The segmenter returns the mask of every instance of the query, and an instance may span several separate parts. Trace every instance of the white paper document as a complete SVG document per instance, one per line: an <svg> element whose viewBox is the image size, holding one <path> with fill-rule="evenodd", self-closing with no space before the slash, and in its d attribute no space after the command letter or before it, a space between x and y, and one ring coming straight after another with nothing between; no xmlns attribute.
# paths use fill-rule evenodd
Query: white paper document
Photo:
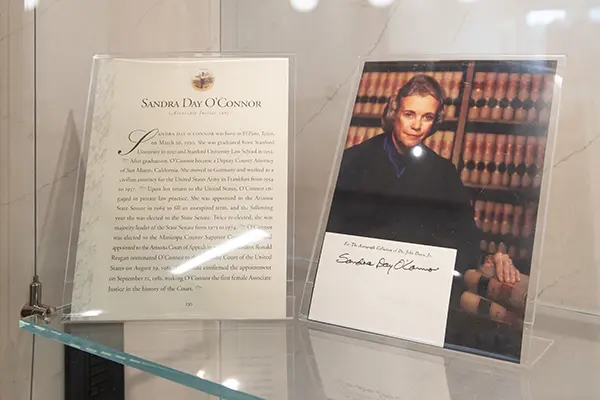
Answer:
<svg viewBox="0 0 600 400"><path fill-rule="evenodd" d="M286 317L288 187L289 65L288 58L180 58L158 59L101 58L96 60L89 115L89 144L73 286L72 320L107 320L269 318Z"/></svg>
<svg viewBox="0 0 600 400"><path fill-rule="evenodd" d="M443 347L451 286L457 250L453 249L332 233L326 232L316 276L308 318L312 320Z"/></svg>

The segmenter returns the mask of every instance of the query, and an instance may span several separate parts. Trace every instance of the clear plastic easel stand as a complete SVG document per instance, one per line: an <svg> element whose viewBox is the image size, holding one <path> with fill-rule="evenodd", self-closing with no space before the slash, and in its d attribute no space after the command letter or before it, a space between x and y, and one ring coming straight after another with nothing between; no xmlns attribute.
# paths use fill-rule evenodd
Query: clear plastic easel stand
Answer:
<svg viewBox="0 0 600 400"><path fill-rule="evenodd" d="M345 117L340 133L337 155L334 162L313 251L311 262L301 302L299 317L316 329L404 348L409 348L430 354L449 355L448 349L452 349L458 356L473 359L473 355L488 357L492 363L510 361L518 365L518 368L529 369L539 361L550 348L555 341L534 335L533 328L538 300L540 274L544 266L543 258L546 227L546 218L551 185L552 169L545 168L542 178L535 230L536 232L532 250L531 268L528 292L529 296L524 313L520 357L507 357L503 354L490 353L484 350L448 343L445 349L436 348L392 337L369 333L367 326L361 331L344 328L325 323L312 321L308 317L316 280L317 266L320 256L330 208L337 179L337 175L343 154L348 130L352 123L357 93L366 62L384 62L389 60L375 59L363 59L357 71L347 103ZM538 73L551 74L555 75L550 113L546 135L546 151L543 165L549 166L553 165L557 132L561 94L565 65L565 56L531 55L526 56L508 55L485 56L455 55L441 59L434 55L405 55L394 57L390 61L411 67L418 64L422 70L429 70L431 64L443 62L465 62L467 66L465 82L470 84L478 63L486 64L491 62L530 65L539 65ZM460 115L464 116L469 93L466 93Z"/></svg>
<svg viewBox="0 0 600 400"><path fill-rule="evenodd" d="M70 242L63 296L63 304L72 306L61 311L63 322L84 323L160 320L229 320L294 319L294 255L295 237L294 233L295 213L295 77L295 58L290 54L228 53L211 52L209 53L179 53L98 55L94 56L80 163L86 167L79 170L71 227ZM207 92L212 86L201 90L193 86L191 78L199 71L211 69L212 73L217 74L219 66L239 64L240 62L256 64L258 70L265 72L265 65L276 64L282 78L278 93L278 100L282 107L281 116L287 117L279 120L274 129L278 133L279 166L286 172L279 177L282 183L278 187L278 194L274 197L279 214L273 216L278 222L265 230L273 244L264 242L277 249L270 257L280 257L270 267L274 274L272 282L278 285L277 290L285 294L280 303L274 301L265 305L258 305L256 299L264 298L269 291L258 289L256 293L244 300L241 290L234 291L237 310L227 315L221 312L207 312L207 308L215 303L208 293L208 289L203 291L199 278L190 275L198 270L199 264L190 270L176 273L181 275L179 280L172 281L174 273L163 277L139 276L153 285L152 291L164 291L166 295L187 296L186 300L178 300L179 309L171 307L163 295L149 302L140 300L139 305L133 314L121 313L129 303L123 296L113 297L120 290L108 292L108 288L97 290L95 285L99 282L109 282L109 279L122 279L115 276L102 278L104 261L97 262L87 256L109 259L112 247L100 248L100 244L106 245L107 241L91 237L102 231L108 232L116 228L108 225L104 230L98 228L100 224L112 224L113 217L108 216L107 212L114 212L111 201L95 201L101 197L90 194L96 189L103 193L108 193L103 189L113 184L105 179L104 167L111 164L113 160L108 158L107 154L117 154L114 149L108 150L108 137L115 137L115 132L107 121L114 119L118 120L118 112L126 113L125 106L118 104L118 93L127 93L127 89L119 91L118 83L122 77L124 64L136 71L140 68L153 68L157 65L167 66L163 73L167 76L183 74L181 68L189 68L190 72L180 78L184 83L185 96L194 97L198 103L218 95L215 88ZM142 257L160 257L166 264L160 268L172 269L187 262L190 267L202 257L212 262L225 262L220 258L231 252L241 252L240 247L254 245L254 241L245 243L248 233L252 236L250 240L263 241L261 232L255 232L254 224L237 224L241 231L228 233L218 240L208 241L203 232L209 228L215 229L216 224L197 224L183 225L184 229L179 229L180 225L173 232L185 231L189 241L182 245L190 249L197 245L207 248L197 251L191 249L189 253L178 255L174 253L178 250L170 249L162 255L145 253ZM170 130L177 130L188 135L194 130L199 131L193 134L211 132L217 130L242 132L240 126L245 123L242 113L225 121L221 120L191 119L185 129L172 125L168 125ZM147 246L165 246L167 238L154 222L151 230L156 229L156 243ZM157 204L158 209L153 211L152 217L171 221L172 216L164 213ZM229 72L219 72L222 90L230 90L231 96L236 92L232 89L226 89L225 83L233 81L225 77ZM183 168L177 172L164 171L164 179L175 179L177 173L190 173L188 169ZM251 193L243 184L235 187L237 194L247 196ZM239 313L240 305L257 307L246 315ZM131 274L137 266L120 264L117 268L123 268ZM257 109L251 114L245 114L247 119L260 120ZM280 308L274 313L267 316L266 309L272 305ZM130 288L137 295L153 295L147 291ZM190 109L181 102L173 106L174 110ZM202 180L214 176L214 172L201 172ZM214 202L219 191L211 192L205 195ZM195 157L188 155L185 162L196 165ZM256 93L262 93L258 77L253 81L257 85ZM232 257L254 257L254 255L240 253ZM205 279L210 275L217 276L216 270L200 278ZM266 78L263 82L270 82L273 76L265 74ZM208 113L212 107L219 108L219 105L205 106ZM94 221L94 233L89 227L90 221ZM186 149L174 148L168 151L186 151ZM132 109L143 108L126 103ZM143 187L131 190L149 191ZM204 293L207 297L204 301L200 300ZM107 240L114 240L113 236L109 235ZM230 162L237 168L239 163ZM187 287L176 289L180 284ZM183 204L174 207L189 207ZM237 266L231 271L240 271ZM172 98L180 98L178 93ZM189 189L182 186L178 190ZM151 302L155 306L145 306ZM129 115L125 120L132 120ZM143 252L152 250L138 250ZM172 287L169 291L167 285ZM125 281L131 283L137 281ZM170 284L176 282L175 286Z"/></svg>
<svg viewBox="0 0 600 400"><path fill-rule="evenodd" d="M531 368L547 353L554 343L554 340L533 335L532 329L532 325L525 328L523 346L521 364L524 368ZM532 332L528 336L528 329Z"/></svg>

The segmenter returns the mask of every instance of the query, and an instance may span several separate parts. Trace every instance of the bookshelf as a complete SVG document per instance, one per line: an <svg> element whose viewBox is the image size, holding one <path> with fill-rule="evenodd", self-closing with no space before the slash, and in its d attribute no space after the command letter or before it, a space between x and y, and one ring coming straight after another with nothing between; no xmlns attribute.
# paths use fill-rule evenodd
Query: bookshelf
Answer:
<svg viewBox="0 0 600 400"><path fill-rule="evenodd" d="M485 185L476 185L469 183L463 183L466 188L472 193L472 199L481 199L487 201L494 201L512 204L519 204L525 201L539 201L540 192L535 188L509 188L501 186Z"/></svg>
<svg viewBox="0 0 600 400"><path fill-rule="evenodd" d="M427 74L438 81L445 93L444 122L438 126L437 132L423 142L440 155L452 161L470 195L473 206L482 202L493 210L510 209L524 210L520 223L526 225L527 235L504 235L481 231L482 250L484 241L488 251L500 248L510 253L521 272L529 273L535 228L535 220L540 194L541 177L545 155L545 147L553 89L553 79L556 68L555 61L442 61L438 62L366 62L364 68L345 147L351 147L382 133L382 114L386 104L402 85L416 74ZM513 224L514 215L506 215L502 212L478 215L475 209L475 220L487 218L501 224Z"/></svg>
<svg viewBox="0 0 600 400"><path fill-rule="evenodd" d="M465 127L467 131L480 132L485 132L501 134L509 134L523 136L527 136L534 135L532 136L546 137L548 126L544 124L534 124L525 122L509 121L492 121L468 120Z"/></svg>

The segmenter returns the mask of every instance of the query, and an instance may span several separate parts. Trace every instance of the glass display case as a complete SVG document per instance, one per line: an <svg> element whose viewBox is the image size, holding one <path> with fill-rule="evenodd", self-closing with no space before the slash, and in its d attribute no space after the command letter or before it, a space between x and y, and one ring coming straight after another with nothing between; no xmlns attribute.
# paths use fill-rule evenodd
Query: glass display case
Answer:
<svg viewBox="0 0 600 400"><path fill-rule="evenodd" d="M597 252L600 217L593 211L600 198L600 182L593 174L599 167L596 98L600 83L596 78L600 55L593 39L600 33L600 6L591 0L576 2L464 0L443 1L355 0L242 0L160 1L0 0L0 275L0 334L3 358L0 397L14 399L97 398L101 399L176 398L272 399L483 398L498 399L595 398L600 391L596 376L600 363L600 260ZM66 274L69 257L77 243L70 238L74 206L84 196L80 185L85 165L80 157L86 130L85 120L94 55L200 53L293 55L295 169L293 254L289 262L294 271L285 289L294 295L296 316L307 275L332 172L342 138L348 134L347 106L353 101L361 59L405 59L507 56L566 56L559 83L562 88L552 164L544 167L551 176L546 200L545 233L538 249L543 257L538 286L528 299L536 302L535 329L522 366L407 342L363 337L350 331L341 334L298 319L275 321L194 320L70 323L60 318L70 310L65 295L73 276ZM352 118L353 133L378 123L362 111ZM463 147L448 156L463 167ZM471 132L487 132L485 123L471 122ZM447 131L458 130L459 120L449 118ZM478 65L463 66L474 78ZM488 233L486 245L495 240ZM24 304L26 313L18 318Z"/></svg>

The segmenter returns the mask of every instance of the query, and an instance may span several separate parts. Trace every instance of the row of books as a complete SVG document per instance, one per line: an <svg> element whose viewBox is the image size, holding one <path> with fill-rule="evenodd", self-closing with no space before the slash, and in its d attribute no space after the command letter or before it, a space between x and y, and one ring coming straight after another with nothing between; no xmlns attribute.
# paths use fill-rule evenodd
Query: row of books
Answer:
<svg viewBox="0 0 600 400"><path fill-rule="evenodd" d="M451 131L438 131L425 139L423 143L431 149L437 154L446 159L451 159L453 146L455 137L455 132Z"/></svg>
<svg viewBox="0 0 600 400"><path fill-rule="evenodd" d="M353 112L354 115L371 116L381 116L386 105L404 84L418 73L414 72L364 72L361 79L356 101ZM455 71L437 72L429 71L422 73L432 77L437 80L444 91L445 96L448 100L444 109L445 118L449 119L456 118L457 107L463 75L463 71Z"/></svg>
<svg viewBox="0 0 600 400"><path fill-rule="evenodd" d="M536 122L547 123L550 115L550 109L554 88L554 74L547 74L480 72L475 72L468 116L470 120L479 120L512 121L535 123Z"/></svg>
<svg viewBox="0 0 600 400"><path fill-rule="evenodd" d="M485 252L492 254L499 252L501 253L508 254L512 260L527 260L531 255L531 251L529 247L525 246L518 247L514 245L507 246L504 242L500 242L481 240L480 243L480 249Z"/></svg>
<svg viewBox="0 0 600 400"><path fill-rule="evenodd" d="M535 203L527 203L525 206L499 203L488 201L476 200L474 206L474 220L477 227L485 233L489 233L497 235L511 235L514 237L520 237L527 238L532 236L534 230L536 206Z"/></svg>
<svg viewBox="0 0 600 400"><path fill-rule="evenodd" d="M380 127L351 126L350 126L346 140L345 149L352 147L361 143L379 134L384 133Z"/></svg>
<svg viewBox="0 0 600 400"><path fill-rule="evenodd" d="M353 116L358 117L369 117L374 118L383 117L383 113L385 106L388 102L390 98L383 98L381 103L366 103L365 108L359 108L355 107L355 111L353 112ZM458 100L457 100L449 104L445 104L442 111L444 120L448 121L457 120L457 110L460 104ZM355 105L359 104L358 99Z"/></svg>
<svg viewBox="0 0 600 400"><path fill-rule="evenodd" d="M478 185L490 185L514 188L529 187L537 187L541 186L542 170L545 153L546 139L541 137L508 135L491 133L465 133L462 156L463 166L461 173L461 178L464 183Z"/></svg>

